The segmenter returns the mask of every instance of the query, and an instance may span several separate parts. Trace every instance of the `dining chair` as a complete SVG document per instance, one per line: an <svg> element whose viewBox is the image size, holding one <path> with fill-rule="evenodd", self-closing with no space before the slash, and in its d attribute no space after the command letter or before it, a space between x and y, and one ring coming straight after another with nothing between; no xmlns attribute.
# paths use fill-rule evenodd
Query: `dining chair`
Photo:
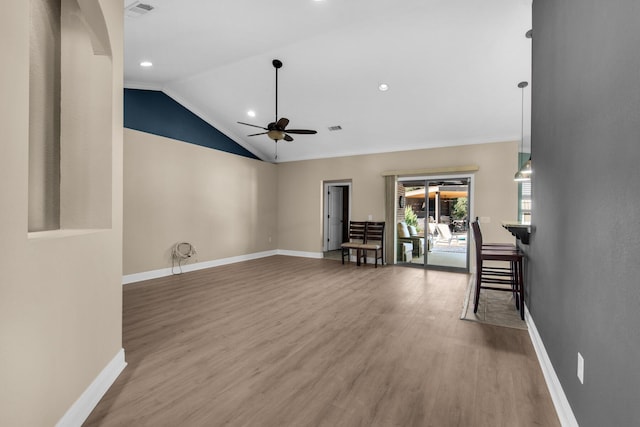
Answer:
<svg viewBox="0 0 640 427"><path fill-rule="evenodd" d="M342 256L342 264L344 264L345 255L349 261L351 250L356 249L356 264L360 266L361 252L361 246L365 243L366 221L350 221L349 226L349 241L341 244Z"/></svg>

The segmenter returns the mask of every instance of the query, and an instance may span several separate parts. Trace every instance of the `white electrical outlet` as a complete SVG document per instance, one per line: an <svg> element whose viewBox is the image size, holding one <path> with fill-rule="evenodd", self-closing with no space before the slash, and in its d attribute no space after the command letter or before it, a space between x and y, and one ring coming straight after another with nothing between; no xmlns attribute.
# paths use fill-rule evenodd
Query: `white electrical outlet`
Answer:
<svg viewBox="0 0 640 427"><path fill-rule="evenodd" d="M583 383L584 385L584 359L580 353L579 351L578 353L577 360L577 374L578 378L582 385Z"/></svg>
<svg viewBox="0 0 640 427"><path fill-rule="evenodd" d="M368 215L368 220L371 221L373 220L373 215L371 214Z"/></svg>

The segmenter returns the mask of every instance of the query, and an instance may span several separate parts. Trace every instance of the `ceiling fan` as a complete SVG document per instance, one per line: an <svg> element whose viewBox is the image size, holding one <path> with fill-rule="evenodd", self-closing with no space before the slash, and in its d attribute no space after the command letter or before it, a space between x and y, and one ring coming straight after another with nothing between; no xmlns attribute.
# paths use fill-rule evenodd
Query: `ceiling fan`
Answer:
<svg viewBox="0 0 640 427"><path fill-rule="evenodd" d="M282 67L283 63L279 59L274 59L272 63L275 69L275 85L276 89L275 96L275 120L267 125L267 127L259 126L243 122L237 122L240 124L258 128L265 131L249 135L248 136L266 135L276 143L276 154L275 158L277 159L277 142L281 140L290 141L294 140L289 134L316 134L318 131L305 129L285 129L289 123L289 120L284 117L278 119L278 69Z"/></svg>

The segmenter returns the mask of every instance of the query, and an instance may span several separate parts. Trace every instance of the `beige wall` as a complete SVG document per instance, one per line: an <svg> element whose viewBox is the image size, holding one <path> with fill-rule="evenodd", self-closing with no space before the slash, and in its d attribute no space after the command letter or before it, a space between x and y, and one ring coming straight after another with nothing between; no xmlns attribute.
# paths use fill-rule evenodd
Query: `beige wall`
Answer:
<svg viewBox="0 0 640 427"><path fill-rule="evenodd" d="M0 15L0 49L3 65L0 69L0 121L2 153L0 157L0 272L0 426L49 426L55 424L121 348L121 280L122 214L122 72L115 72L109 78L107 90L98 101L102 106L106 96L109 109L107 128L111 135L109 146L110 172L109 193L110 227L83 232L53 231L29 235L27 231L28 206L29 71L29 2L13 1L3 3ZM105 0L82 3L87 7L94 7L91 20L101 19L100 8L104 11L109 38L101 43L112 46L112 70L122 70L122 3ZM78 97L85 95L71 85L66 89ZM84 110L91 111L94 104L88 101ZM86 63L78 62L74 66L84 69ZM84 39L85 34L80 33L76 36ZM101 116L93 119L100 122Z"/></svg>
<svg viewBox="0 0 640 427"><path fill-rule="evenodd" d="M124 275L167 268L171 266L171 249L177 242L186 241L194 245L198 253L198 261L202 262L250 254L277 249L277 201L278 189L276 165L125 128L124 213Z"/></svg>
<svg viewBox="0 0 640 427"><path fill-rule="evenodd" d="M517 142L510 142L283 163L275 165L125 128L124 217L124 276L171 268L171 249L176 242L189 241L197 249L199 263L272 250L322 253L322 185L325 180L352 180L352 219L366 219L370 213L374 220L385 220L384 180L382 173L389 170L407 170L456 166L477 165L479 169L474 176L473 215L491 218L491 222L482 225L486 241L509 241L514 239L499 225L502 220L515 220L517 213L517 186L512 179L517 165Z"/></svg>
<svg viewBox="0 0 640 427"><path fill-rule="evenodd" d="M366 220L370 214L375 221L385 220L384 180L382 172L392 170L409 170L457 166L476 165L480 168L474 175L473 213L477 216L490 217L491 223L481 224L486 241L509 241L511 236L499 225L501 220L515 220L517 215L517 186L512 179L517 167L517 142L508 142L389 153L293 162L278 165L279 212L278 223L279 248L293 251L322 252L322 181L327 180L352 180L352 220Z"/></svg>

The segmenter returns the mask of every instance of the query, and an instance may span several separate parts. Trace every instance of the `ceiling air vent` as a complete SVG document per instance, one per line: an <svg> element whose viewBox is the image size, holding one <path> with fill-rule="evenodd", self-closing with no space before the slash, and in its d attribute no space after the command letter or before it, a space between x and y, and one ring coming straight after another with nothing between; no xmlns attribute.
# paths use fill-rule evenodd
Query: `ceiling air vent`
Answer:
<svg viewBox="0 0 640 427"><path fill-rule="evenodd" d="M142 16L154 10L154 6L136 1L126 9L125 15L128 17L135 18Z"/></svg>
<svg viewBox="0 0 640 427"><path fill-rule="evenodd" d="M335 125L337 126L332 126L328 127L328 130L331 131L337 131L342 130L342 127L339 125Z"/></svg>

